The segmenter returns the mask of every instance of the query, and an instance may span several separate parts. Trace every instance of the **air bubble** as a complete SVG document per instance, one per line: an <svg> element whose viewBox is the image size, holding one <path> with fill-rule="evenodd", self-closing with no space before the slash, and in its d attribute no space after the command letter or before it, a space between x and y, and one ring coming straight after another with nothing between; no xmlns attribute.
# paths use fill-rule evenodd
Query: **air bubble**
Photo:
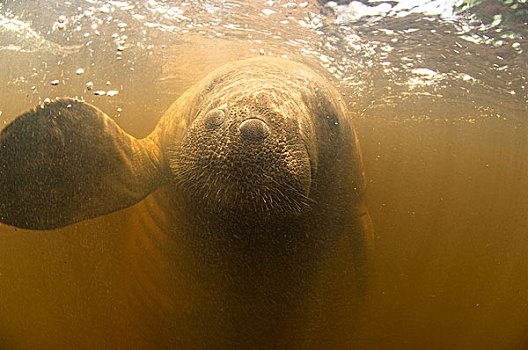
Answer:
<svg viewBox="0 0 528 350"><path fill-rule="evenodd" d="M264 15L268 16L274 13L275 13L275 11L270 9L262 9L261 11Z"/></svg>

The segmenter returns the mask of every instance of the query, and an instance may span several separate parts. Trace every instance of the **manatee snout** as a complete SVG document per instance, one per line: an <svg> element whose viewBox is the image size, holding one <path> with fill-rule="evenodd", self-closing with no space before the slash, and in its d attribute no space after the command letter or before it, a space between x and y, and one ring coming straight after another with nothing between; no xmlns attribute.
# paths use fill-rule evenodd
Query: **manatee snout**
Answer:
<svg viewBox="0 0 528 350"><path fill-rule="evenodd" d="M250 116L243 118L239 118L233 122L238 125L237 129L242 140L251 141L263 141L270 133L270 129L267 121L263 120L263 118L259 116ZM198 123L203 123L203 125L205 132L214 132L224 125L229 114L235 114L236 111L226 113L223 109L213 109L205 114L203 121L198 121Z"/></svg>
<svg viewBox="0 0 528 350"><path fill-rule="evenodd" d="M174 154L176 158L171 163L176 165L172 169L180 190L191 199L190 202L197 203L208 212L216 213L220 210L224 215L228 212L236 215L250 212L255 218L273 215L296 215L304 209L309 202L309 194L311 183L311 165L305 141L299 133L298 120L276 107L264 106L245 98L243 102L224 105L199 112Z"/></svg>
<svg viewBox="0 0 528 350"><path fill-rule="evenodd" d="M203 122L204 127L206 131L213 131L217 129L224 124L224 119L225 121L226 116L225 112L221 109L215 109L213 110L208 112L205 116Z"/></svg>
<svg viewBox="0 0 528 350"><path fill-rule="evenodd" d="M242 139L250 141L261 141L265 139L269 134L269 128L266 122L261 119L257 118L249 118L240 123L239 129Z"/></svg>

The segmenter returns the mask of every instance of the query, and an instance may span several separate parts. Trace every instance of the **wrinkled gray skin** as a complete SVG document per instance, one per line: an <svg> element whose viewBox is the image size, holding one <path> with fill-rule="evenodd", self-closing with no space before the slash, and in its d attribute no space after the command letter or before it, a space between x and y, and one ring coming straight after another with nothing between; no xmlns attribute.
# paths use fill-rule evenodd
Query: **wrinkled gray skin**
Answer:
<svg viewBox="0 0 528 350"><path fill-rule="evenodd" d="M136 310L144 324L133 326L139 334L141 328L147 329L142 340L153 347L171 344L187 348L218 348L295 347L294 334L302 333L301 319L306 312L303 298L342 238L346 236L352 253L357 284L364 294L366 259L372 236L369 217L363 202L364 182L358 143L351 122L351 116L327 81L303 65L275 58L258 58L229 64L215 71L184 94L172 105L149 136L139 140L130 136L101 111L88 104L68 99L52 102L20 116L0 133L0 221L13 226L30 229L53 229L127 208L154 192L144 203L140 214L141 224L130 230L130 247L136 295L130 307Z"/></svg>

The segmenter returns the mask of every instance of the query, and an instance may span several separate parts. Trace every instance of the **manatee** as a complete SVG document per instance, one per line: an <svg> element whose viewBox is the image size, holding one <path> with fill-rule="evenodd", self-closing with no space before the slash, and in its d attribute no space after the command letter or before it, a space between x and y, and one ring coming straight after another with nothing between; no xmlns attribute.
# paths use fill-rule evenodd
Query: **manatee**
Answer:
<svg viewBox="0 0 528 350"><path fill-rule="evenodd" d="M184 348L291 348L301 344L294 339L308 327L326 327L309 309L325 302L308 298L314 282L321 279L340 242L345 241L352 258L352 268L358 295L364 295L369 254L373 240L372 224L364 200L365 184L360 151L351 113L328 81L305 65L278 58L262 57L231 63L217 69L178 98L164 114L151 134L143 139L137 139L126 133L106 114L88 103L66 98L47 103L19 116L0 133L0 221L8 225L31 230L51 230L135 206L134 225L123 231L129 241L130 261L130 310L137 315L124 317L125 328L132 328L146 347L162 347L171 344Z"/></svg>

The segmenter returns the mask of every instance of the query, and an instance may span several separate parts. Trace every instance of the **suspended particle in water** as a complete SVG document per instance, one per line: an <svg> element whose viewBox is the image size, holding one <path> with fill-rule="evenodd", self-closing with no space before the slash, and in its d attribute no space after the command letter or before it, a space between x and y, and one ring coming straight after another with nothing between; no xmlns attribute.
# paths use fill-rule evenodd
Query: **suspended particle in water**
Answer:
<svg viewBox="0 0 528 350"><path fill-rule="evenodd" d="M93 82L90 81L86 83L86 89L88 90L92 90L94 86Z"/></svg>
<svg viewBox="0 0 528 350"><path fill-rule="evenodd" d="M106 95L106 91L99 90L97 91L96 92L95 90L94 95L98 96L102 96Z"/></svg>
<svg viewBox="0 0 528 350"><path fill-rule="evenodd" d="M120 92L117 90L111 90L106 92L107 96L114 96L118 94Z"/></svg>
<svg viewBox="0 0 528 350"><path fill-rule="evenodd" d="M83 68L78 68L75 73L78 75L81 75L85 73L83 72L85 72Z"/></svg>
<svg viewBox="0 0 528 350"><path fill-rule="evenodd" d="M59 84L59 80L52 80L51 83L51 85L55 86Z"/></svg>
<svg viewBox="0 0 528 350"><path fill-rule="evenodd" d="M64 15L60 15L58 18L58 20L57 25L56 23L58 29L62 29L61 30L65 28L67 20L67 17Z"/></svg>

